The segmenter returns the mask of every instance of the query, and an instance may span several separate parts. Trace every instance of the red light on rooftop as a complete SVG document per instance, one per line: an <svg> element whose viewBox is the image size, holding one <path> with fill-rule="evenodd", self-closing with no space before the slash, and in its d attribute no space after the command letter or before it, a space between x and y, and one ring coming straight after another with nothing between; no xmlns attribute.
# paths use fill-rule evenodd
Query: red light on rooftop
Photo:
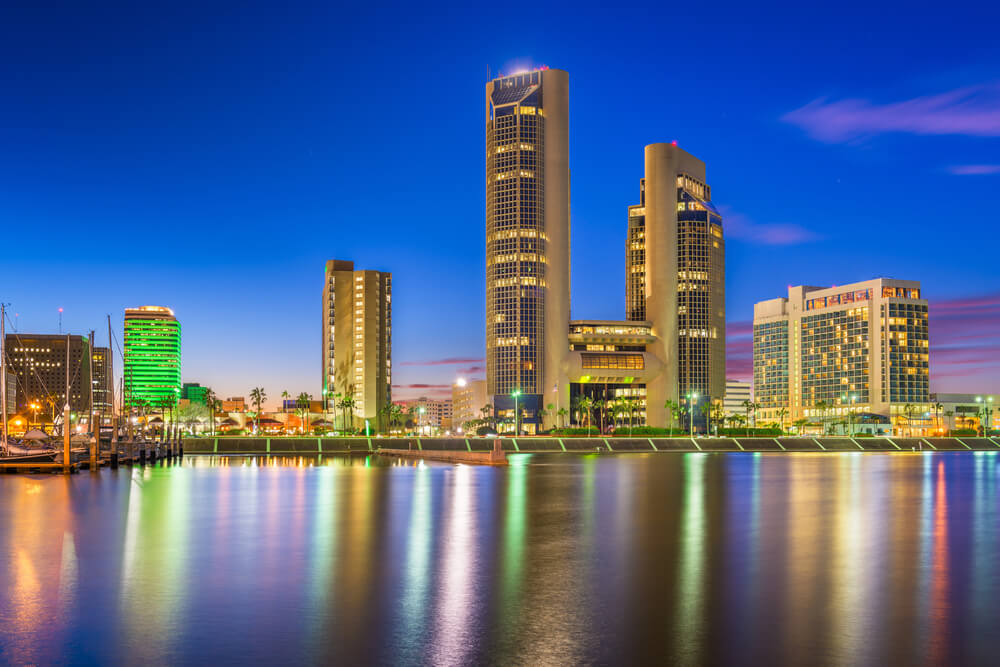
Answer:
<svg viewBox="0 0 1000 667"><path fill-rule="evenodd" d="M61 313L63 312L63 308L61 306L59 309L58 307L58 312Z"/></svg>
<svg viewBox="0 0 1000 667"><path fill-rule="evenodd" d="M678 144L677 140L674 140L670 143L674 146L677 146Z"/></svg>

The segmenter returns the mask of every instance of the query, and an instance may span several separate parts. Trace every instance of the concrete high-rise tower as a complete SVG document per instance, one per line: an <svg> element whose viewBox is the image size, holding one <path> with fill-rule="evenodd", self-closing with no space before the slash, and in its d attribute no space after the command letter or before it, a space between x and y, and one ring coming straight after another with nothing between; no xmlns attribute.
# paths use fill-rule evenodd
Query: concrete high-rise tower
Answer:
<svg viewBox="0 0 1000 667"><path fill-rule="evenodd" d="M387 272L355 269L352 261L331 260L326 263L322 300L322 396L328 411L340 415L336 422L338 426L363 428L365 419L375 428L382 428L385 416L383 408L391 402L391 274ZM345 424L343 413L332 403L347 397L353 399L352 417Z"/></svg>
<svg viewBox="0 0 1000 667"><path fill-rule="evenodd" d="M645 177L640 184L640 204L630 207L626 253L626 317L633 321L648 321L656 341L646 349L665 362L665 371L649 381L646 387L649 425L663 426L667 416L662 408L667 399L685 403L687 396L698 395L694 402L699 406L707 400L721 400L725 393L725 328L724 245L721 216L711 202L711 188L707 185L705 163L672 144L657 143L645 147ZM695 421L704 421L699 411L695 412Z"/></svg>
<svg viewBox="0 0 1000 667"><path fill-rule="evenodd" d="M565 373L570 305L570 184L568 140L568 75L566 71L545 69L498 77L486 83L486 297L487 301L486 338L487 392L499 417L513 415L514 397L525 412L523 422L528 433L538 427L538 410L549 403L569 408L569 383L559 380Z"/></svg>

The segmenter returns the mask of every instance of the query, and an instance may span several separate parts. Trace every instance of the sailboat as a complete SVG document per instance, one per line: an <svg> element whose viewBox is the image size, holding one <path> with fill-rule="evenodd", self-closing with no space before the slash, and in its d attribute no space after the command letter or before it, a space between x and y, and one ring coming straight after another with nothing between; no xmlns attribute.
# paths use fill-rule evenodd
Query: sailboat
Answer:
<svg viewBox="0 0 1000 667"><path fill-rule="evenodd" d="M5 304L0 304L0 413L2 413L2 431L0 431L0 457L5 462L21 462L30 463L54 461L56 453L53 448L29 446L30 442L42 442L47 444L47 436L39 431L33 432L42 435L40 439L29 431L20 443L13 443L8 432L7 407L6 341L5 324L6 319Z"/></svg>

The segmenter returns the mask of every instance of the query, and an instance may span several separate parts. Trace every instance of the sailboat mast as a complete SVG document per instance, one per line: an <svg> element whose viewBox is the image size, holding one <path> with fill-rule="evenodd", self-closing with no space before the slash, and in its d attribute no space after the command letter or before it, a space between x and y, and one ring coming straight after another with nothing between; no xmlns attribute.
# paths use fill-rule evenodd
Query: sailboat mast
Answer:
<svg viewBox="0 0 1000 667"><path fill-rule="evenodd" d="M6 368L5 326L5 304L0 304L0 404L2 404L2 444L1 442L4 455L8 454L8 438L7 405Z"/></svg>

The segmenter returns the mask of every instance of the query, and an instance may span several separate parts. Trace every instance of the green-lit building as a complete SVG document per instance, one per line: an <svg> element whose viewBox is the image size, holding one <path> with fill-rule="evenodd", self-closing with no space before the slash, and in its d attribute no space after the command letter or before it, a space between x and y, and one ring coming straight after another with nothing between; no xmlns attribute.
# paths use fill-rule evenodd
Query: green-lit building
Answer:
<svg viewBox="0 0 1000 667"><path fill-rule="evenodd" d="M129 405L146 404L156 407L176 404L181 394L181 327L170 308L158 306L143 306L125 310L124 331L124 399Z"/></svg>
<svg viewBox="0 0 1000 667"><path fill-rule="evenodd" d="M181 398L189 401L194 404L207 405L206 395L209 388L202 386L198 383L184 383L181 390Z"/></svg>

